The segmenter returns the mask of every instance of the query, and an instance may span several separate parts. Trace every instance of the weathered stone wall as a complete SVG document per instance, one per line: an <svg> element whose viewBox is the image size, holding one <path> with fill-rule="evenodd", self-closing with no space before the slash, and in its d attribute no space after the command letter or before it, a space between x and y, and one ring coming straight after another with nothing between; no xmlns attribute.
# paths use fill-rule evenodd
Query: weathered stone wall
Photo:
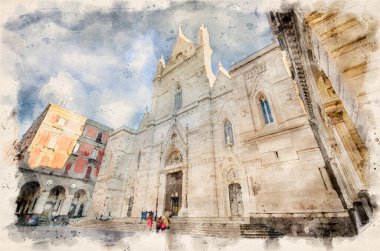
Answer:
<svg viewBox="0 0 380 251"><path fill-rule="evenodd" d="M342 2L331 4L323 4L311 11L301 8L270 14L269 18L272 28L282 48L286 52L289 59L293 75L297 82L303 101L308 109L308 115L313 125L313 131L323 155L332 184L336 188L343 203L350 213L358 229L374 216L371 206L371 192L378 192L379 183L376 173L379 163L379 147L377 136L379 132L379 123L377 115L380 111L377 98L380 90L376 79L379 75L378 67L379 63L376 36L377 24L375 19L368 14L369 3L366 8L356 3L348 3Z"/></svg>

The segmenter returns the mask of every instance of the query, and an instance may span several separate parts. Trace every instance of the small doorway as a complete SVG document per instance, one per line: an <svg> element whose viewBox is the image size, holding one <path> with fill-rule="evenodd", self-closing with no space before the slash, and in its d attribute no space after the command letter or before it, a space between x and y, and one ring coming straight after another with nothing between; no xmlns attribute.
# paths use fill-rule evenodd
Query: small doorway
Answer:
<svg viewBox="0 0 380 251"><path fill-rule="evenodd" d="M64 187L60 186L56 186L50 191L49 195L45 204L44 209L42 214L46 216L50 219L51 219L56 216L60 215L60 210L64 201L66 197L66 191Z"/></svg>
<svg viewBox="0 0 380 251"><path fill-rule="evenodd" d="M233 183L228 186L229 190L230 208L231 212L231 216L242 216L243 214L243 208L242 195L241 188L240 184L236 183Z"/></svg>

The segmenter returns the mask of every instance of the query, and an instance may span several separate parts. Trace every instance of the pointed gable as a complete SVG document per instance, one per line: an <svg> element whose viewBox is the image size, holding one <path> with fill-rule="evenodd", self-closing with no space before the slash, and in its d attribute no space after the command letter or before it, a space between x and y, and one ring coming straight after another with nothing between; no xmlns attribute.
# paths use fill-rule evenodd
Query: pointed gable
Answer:
<svg viewBox="0 0 380 251"><path fill-rule="evenodd" d="M225 92L230 90L234 88L233 87L231 77L229 73L223 66L219 61L218 66L218 71L216 77L216 79L212 87L212 94L214 97L220 95Z"/></svg>
<svg viewBox="0 0 380 251"><path fill-rule="evenodd" d="M177 66L188 58L192 56L196 51L196 47L195 46L183 33L181 27L179 27L179 32L177 37L176 42L172 50L171 54L169 58L166 66L163 71L163 74L169 71Z"/></svg>

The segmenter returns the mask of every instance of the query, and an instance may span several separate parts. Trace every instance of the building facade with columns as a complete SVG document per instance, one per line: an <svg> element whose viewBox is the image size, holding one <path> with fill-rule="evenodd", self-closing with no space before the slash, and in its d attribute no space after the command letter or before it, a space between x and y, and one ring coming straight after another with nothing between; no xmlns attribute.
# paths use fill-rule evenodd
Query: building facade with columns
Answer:
<svg viewBox="0 0 380 251"><path fill-rule="evenodd" d="M85 216L90 206L95 182L97 178L109 135L112 129L54 104L49 104L43 112L35 121L16 146L19 171L18 176L19 186L19 194L16 200L16 214L21 224L26 223L34 215L42 221L51 221L57 217L65 219Z"/></svg>
<svg viewBox="0 0 380 251"><path fill-rule="evenodd" d="M151 111L145 112L138 129L120 128L111 133L95 189L90 216L108 212L115 218L139 218L141 211L156 211L158 215L168 214L179 219L249 219L253 222L270 224L274 222L297 223L303 229L316 229L324 224L332 223L348 232L352 230L350 216L335 187L323 157L323 152L317 142L296 82L292 77L286 55L277 44L271 44L234 65L227 71L220 63L216 75L211 68L211 49L207 28L202 25L199 30L197 45L189 40L180 30L167 63L162 57L158 62L156 74L153 81L153 93Z"/></svg>

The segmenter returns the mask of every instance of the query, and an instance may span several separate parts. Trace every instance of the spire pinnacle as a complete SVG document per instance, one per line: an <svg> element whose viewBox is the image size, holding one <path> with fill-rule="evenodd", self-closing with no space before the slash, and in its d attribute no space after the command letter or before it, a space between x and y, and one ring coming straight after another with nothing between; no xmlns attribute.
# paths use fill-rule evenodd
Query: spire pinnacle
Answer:
<svg viewBox="0 0 380 251"><path fill-rule="evenodd" d="M163 56L162 54L159 60L159 61L163 66L163 67L167 66L165 64L165 61Z"/></svg>
<svg viewBox="0 0 380 251"><path fill-rule="evenodd" d="M231 77L229 73L223 66L221 62L219 60L218 65L218 71L222 73L227 77L230 79L231 79Z"/></svg>
<svg viewBox="0 0 380 251"><path fill-rule="evenodd" d="M188 43L192 43L191 42L183 33L182 28L182 24L180 24L178 34L178 36Z"/></svg>

